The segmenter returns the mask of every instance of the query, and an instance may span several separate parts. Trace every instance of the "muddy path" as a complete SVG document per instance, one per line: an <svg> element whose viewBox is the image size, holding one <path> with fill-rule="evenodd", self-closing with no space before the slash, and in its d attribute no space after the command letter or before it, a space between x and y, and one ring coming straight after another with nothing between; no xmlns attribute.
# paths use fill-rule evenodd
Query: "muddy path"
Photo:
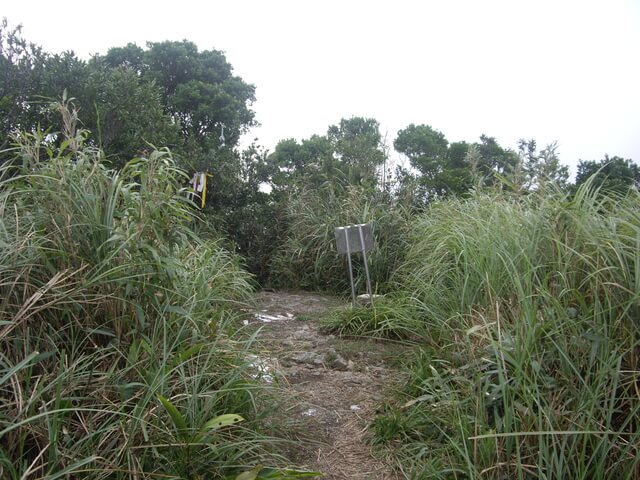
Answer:
<svg viewBox="0 0 640 480"><path fill-rule="evenodd" d="M248 322L260 329L254 348L255 354L255 368L263 380L275 384L280 400L277 420L284 435L292 440L289 455L298 464L324 473L325 479L400 479L391 469L389 460L380 452L373 453L368 428L385 393L399 378L398 359L405 349L393 343L359 339L345 339L321 333L319 319L323 313L344 306L343 302L331 297L301 292L262 292L257 294L255 311Z"/></svg>

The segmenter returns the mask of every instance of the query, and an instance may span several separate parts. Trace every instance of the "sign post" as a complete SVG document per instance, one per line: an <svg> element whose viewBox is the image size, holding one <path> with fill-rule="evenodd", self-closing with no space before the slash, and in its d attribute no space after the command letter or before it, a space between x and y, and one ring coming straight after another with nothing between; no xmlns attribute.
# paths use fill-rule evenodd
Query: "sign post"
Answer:
<svg viewBox="0 0 640 480"><path fill-rule="evenodd" d="M351 253L362 252L366 276L367 290L370 301L373 302L373 297L367 257L366 252L373 248L373 236L372 229L370 224L359 224L335 228L336 242L338 253L347 255L352 297L352 304L355 308L356 301L355 286L353 277Z"/></svg>

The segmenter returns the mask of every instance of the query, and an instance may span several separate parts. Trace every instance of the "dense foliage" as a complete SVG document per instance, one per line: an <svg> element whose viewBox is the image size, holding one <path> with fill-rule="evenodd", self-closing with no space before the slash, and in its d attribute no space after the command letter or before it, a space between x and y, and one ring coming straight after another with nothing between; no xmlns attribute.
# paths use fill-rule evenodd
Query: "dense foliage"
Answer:
<svg viewBox="0 0 640 480"><path fill-rule="evenodd" d="M602 197L592 188L593 178L570 197L562 193L521 196L480 193L469 199L440 202L413 221L410 250L396 277L399 298L393 312L393 302L383 304L364 319L361 311L343 321L342 329L371 325L374 333L413 335L422 345L408 366L410 375L398 403L389 402L383 415L375 421L376 439L381 442L392 442L400 451L400 467L413 478L634 478L640 456L637 420L640 408L637 387L640 377L637 320L640 291L638 277L640 230L640 196L634 191L623 197ZM384 322L382 331L372 323L375 318Z"/></svg>
<svg viewBox="0 0 640 480"><path fill-rule="evenodd" d="M194 206L185 197L182 185L184 175L166 150L130 160L121 171L107 169L102 152L85 144L84 133L71 130L62 133L64 140L58 147L49 145L42 135L22 135L14 160L3 165L0 189L0 477L8 479L49 478L221 478L245 465L270 462L264 441L249 427L224 426L256 417L251 392L255 387L248 374L241 344L232 341L235 307L249 299L249 278L235 257L223 248L218 240L200 240L192 232ZM69 126L74 124L74 113L64 106L59 109Z"/></svg>
<svg viewBox="0 0 640 480"><path fill-rule="evenodd" d="M169 146L177 163L190 172L203 171L210 173L205 211L208 227L200 230L224 233L262 284L344 286L344 275L327 278L322 282L309 282L308 269L302 269L300 279L290 274L297 269L294 258L287 264L284 253L292 250L286 239L302 219L290 207L298 195L314 204L316 218L342 217L319 210L321 203L312 199L313 191L347 205L357 189L362 204L376 202L392 215L405 215L407 207L418 211L443 198L454 195L462 197L475 187L505 186L514 191L542 190L549 184L567 186L567 168L560 164L554 144L538 150L535 140L520 140L517 150L502 147L493 137L482 134L477 142L450 142L443 133L426 124L412 124L399 131L392 145L409 163L392 172L387 143L380 133L377 119L361 117L344 118L327 128L326 134L299 140L285 139L271 153L256 144L239 151L239 137L257 122L252 107L256 88L235 75L223 52L214 49L201 51L190 41L171 41L148 43L145 49L134 44L114 48L85 62L73 53L51 54L24 39L19 28L11 28L6 18L0 26L0 73L5 80L0 85L0 144L10 147L12 135L20 131L32 133L39 129L54 135L50 129L60 121L59 115L46 106L66 91L80 109L87 143L102 149L111 165L122 167L127 159L154 151L153 145ZM638 182L635 164L615 157L599 162L582 162L577 175L578 185L598 168L607 185L619 191ZM384 271L378 281L384 284L390 272ZM9 154L1 153L0 162L7 159ZM310 249L306 262L316 255ZM338 204L324 205L335 210Z"/></svg>
<svg viewBox="0 0 640 480"><path fill-rule="evenodd" d="M105 56L95 56L89 61L80 60L73 52L50 54L23 39L19 28L10 28L5 18L0 29L0 71L5 80L0 87L0 105L3 121L0 133L0 145L6 146L11 134L17 131L32 131L38 126L45 130L57 124L58 118L47 113L46 105L65 91L76 100L77 107L82 111L83 127L88 130L89 140L103 150L109 159L117 165L148 148L147 144L169 146L176 152L188 156L197 167L205 169L215 161L217 149L236 146L240 135L255 123L251 104L255 99L255 88L233 74L232 68L222 52L216 50L200 51L193 43L186 41L149 43L146 50L132 44L110 49Z"/></svg>
<svg viewBox="0 0 640 480"><path fill-rule="evenodd" d="M392 273L399 264L406 249L406 234L408 227L407 212L395 207L384 193L373 194L357 187L352 188L342 195L329 185L317 190L305 190L290 198L286 218L288 226L282 243L273 259L272 267L279 277L272 280L286 286L294 285L300 288L338 292L348 292L350 288L346 257L336 253L334 230L336 226L366 223L371 223L377 247L368 254L368 262L374 290L381 292L387 291L387 284ZM352 256L356 288L358 292L366 292L364 267L361 253Z"/></svg>
<svg viewBox="0 0 640 480"><path fill-rule="evenodd" d="M599 188L602 193L624 194L633 186L638 187L640 184L640 168L629 159L625 159L616 156L611 158L606 156L602 161L583 161L579 162L576 178L576 186L579 186L588 181L593 182L594 186Z"/></svg>
<svg viewBox="0 0 640 480"><path fill-rule="evenodd" d="M368 256L375 290L388 296L371 306L336 312L327 322L335 332L410 340L417 348L399 395L384 405L374 424L375 441L396 447L399 470L411 478L636 478L640 461L638 425L640 252L639 166L617 156L580 162L573 186L553 144L540 149L534 140L520 140L515 151L482 134L476 142L452 142L429 124L412 124L399 131L392 145L409 163L392 171L388 148L375 118L345 117L321 135L280 141L272 153L255 144L240 151L239 137L257 122L251 107L256 89L234 74L222 51L200 50L190 41L170 41L113 48L86 61L69 52L51 55L23 38L5 19L0 26L0 391L0 477L5 478L220 478L237 475L248 466L277 462L257 430L254 384L246 373L244 343L237 339L236 307L249 299L251 276L241 267L245 264L263 285L349 292L345 258L335 252L334 228L348 224L372 223L376 245ZM195 170L211 173L206 206L201 213L186 197L188 181ZM353 256L357 289L364 292L361 256ZM258 478L259 467L239 478Z"/></svg>

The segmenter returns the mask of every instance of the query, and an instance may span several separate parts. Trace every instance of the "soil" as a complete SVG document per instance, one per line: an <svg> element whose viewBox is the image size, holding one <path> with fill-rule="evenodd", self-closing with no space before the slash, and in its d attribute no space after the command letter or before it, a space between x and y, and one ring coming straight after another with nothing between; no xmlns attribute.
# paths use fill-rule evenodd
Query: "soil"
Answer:
<svg viewBox="0 0 640 480"><path fill-rule="evenodd" d="M391 463L380 450L375 452L371 448L369 427L385 392L400 376L393 364L403 352L403 348L393 343L362 339L346 339L322 333L319 327L319 319L325 313L336 308L346 308L345 303L335 298L304 292L262 292L257 295L255 310L247 322L260 328L255 346L254 370L261 379L277 386L281 402L278 423L283 426L285 435L293 440L290 455L297 464L324 474L324 479L400 479L391 467Z"/></svg>

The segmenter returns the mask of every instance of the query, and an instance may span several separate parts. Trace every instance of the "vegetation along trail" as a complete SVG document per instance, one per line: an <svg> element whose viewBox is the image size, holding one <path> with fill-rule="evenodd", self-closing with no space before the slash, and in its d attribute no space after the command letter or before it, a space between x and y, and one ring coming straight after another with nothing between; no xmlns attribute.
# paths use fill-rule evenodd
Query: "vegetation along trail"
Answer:
<svg viewBox="0 0 640 480"><path fill-rule="evenodd" d="M254 360L254 368L264 381L276 383L281 389L281 407L277 413L275 421L293 441L290 454L296 462L323 473L327 479L398 479L381 454L373 454L367 427L373 419L376 407L392 380L397 380L399 374L390 364L394 358L402 353L402 349L393 344L359 339L344 339L322 333L318 319L329 310L341 307L342 303L335 298L304 292L262 292L257 295L256 310L249 323L260 328L257 345L259 353Z"/></svg>
<svg viewBox="0 0 640 480"><path fill-rule="evenodd" d="M256 141L244 148L240 139L262 120L253 109L257 88L237 75L222 51L186 40L149 42L144 49L131 42L85 61L72 52L52 53L22 37L21 28L0 19L0 318L0 480L294 480L323 474L326 479L499 480L640 480L640 164L618 155L579 161L573 181L555 143L544 146L526 135L509 147L491 136L450 138L419 116L392 138L383 135L378 119L358 116L342 118L304 140L292 132L270 149ZM340 294L351 292L346 257L338 253L335 228L369 223L374 241L371 250L351 257L354 283L361 291L369 276L381 298L371 307L349 308L346 301L313 293L263 291L254 295L255 285ZM489 126L478 122L477 134Z"/></svg>

